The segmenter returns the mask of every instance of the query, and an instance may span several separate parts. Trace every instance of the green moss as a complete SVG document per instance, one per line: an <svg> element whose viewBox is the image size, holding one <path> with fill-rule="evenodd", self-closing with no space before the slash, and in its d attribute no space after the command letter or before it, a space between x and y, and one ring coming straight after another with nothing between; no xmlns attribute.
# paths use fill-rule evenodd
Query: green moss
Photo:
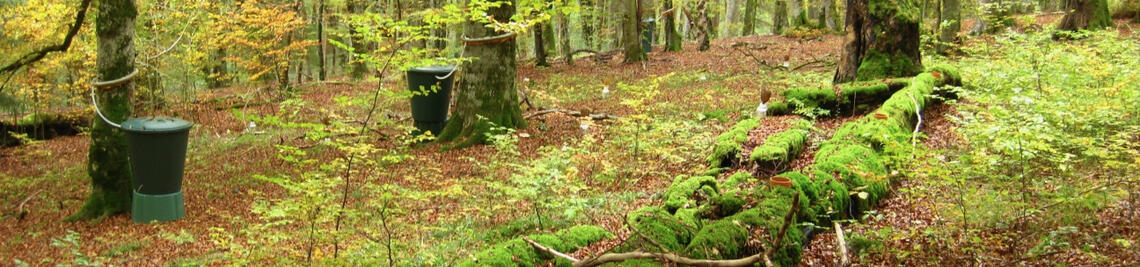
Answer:
<svg viewBox="0 0 1140 267"><path fill-rule="evenodd" d="M755 148L750 155L750 160L756 162L762 166L772 168L778 165L783 165L795 159L805 146L811 123L805 120L799 120L793 123L793 128L768 136L765 140L764 144Z"/></svg>
<svg viewBox="0 0 1140 267"><path fill-rule="evenodd" d="M665 248L671 251L679 251L685 247L691 239L696 228L671 215L664 209L660 207L645 207L630 214L628 219L633 228L640 233L651 239ZM630 251L638 249L656 249L654 243L643 240L630 238L632 239L625 245L617 251Z"/></svg>
<svg viewBox="0 0 1140 267"><path fill-rule="evenodd" d="M695 258L710 259L733 259L740 258L742 254L742 247L749 237L749 232L742 222L730 217L709 224L700 229L687 248L690 256Z"/></svg>
<svg viewBox="0 0 1140 267"><path fill-rule="evenodd" d="M731 215L739 212L746 202L744 198L744 193L738 189L718 196L713 199L713 203L716 207L715 211L717 216L720 217Z"/></svg>
<svg viewBox="0 0 1140 267"><path fill-rule="evenodd" d="M534 266L552 259L549 254L537 250L520 238L515 238L494 245L490 248L477 253L473 259L459 264L459 266ZM532 240L549 248L565 252L571 252L590 244L613 236L601 227L585 225L587 226L577 226L560 231L555 234L539 234L527 236ZM561 265L569 264L564 260L559 260Z"/></svg>
<svg viewBox="0 0 1140 267"><path fill-rule="evenodd" d="M921 15L921 10L915 0L871 0L867 3L868 5L869 15L882 19L893 18L905 22L916 23L920 21Z"/></svg>
<svg viewBox="0 0 1140 267"><path fill-rule="evenodd" d="M936 83L942 85L961 86L962 82L961 73L959 68L955 66L943 63L939 63L928 67L926 71L932 73L937 72L942 79L937 79Z"/></svg>
<svg viewBox="0 0 1140 267"><path fill-rule="evenodd" d="M718 192L716 179L710 176L698 176L690 177L682 175L675 178L674 182L664 194L664 206L668 211L673 212L680 208L696 207L699 204L693 199L700 191L705 199L715 197Z"/></svg>
<svg viewBox="0 0 1140 267"><path fill-rule="evenodd" d="M676 211L673 216L676 219L683 225L692 229L699 229L702 225L701 221L702 219L699 214L701 210L698 208L684 208Z"/></svg>
<svg viewBox="0 0 1140 267"><path fill-rule="evenodd" d="M716 138L713 150L708 159L709 165L714 168L730 166L732 158L738 154L742 144L747 141L747 135L749 131L759 126L758 120L754 118L752 119L746 119L739 122L727 131Z"/></svg>
<svg viewBox="0 0 1140 267"><path fill-rule="evenodd" d="M912 58L906 55L900 54L896 54L888 55L875 50L871 50L866 53L862 62L857 70L857 76L859 81L864 81L890 77L900 77L911 76L921 72L921 66L916 66Z"/></svg>
<svg viewBox="0 0 1140 267"><path fill-rule="evenodd" d="M719 188L726 190L738 189L739 186L751 180L754 180L754 177L747 171L739 171L728 177L724 182L723 182Z"/></svg>
<svg viewBox="0 0 1140 267"><path fill-rule="evenodd" d="M788 102L796 103L796 108L812 108L833 109L837 101L836 93L830 88L792 88L783 92L784 99Z"/></svg>
<svg viewBox="0 0 1140 267"><path fill-rule="evenodd" d="M786 115L791 114L791 110L788 105L785 101L774 101L766 104L768 109L765 114L773 116Z"/></svg>

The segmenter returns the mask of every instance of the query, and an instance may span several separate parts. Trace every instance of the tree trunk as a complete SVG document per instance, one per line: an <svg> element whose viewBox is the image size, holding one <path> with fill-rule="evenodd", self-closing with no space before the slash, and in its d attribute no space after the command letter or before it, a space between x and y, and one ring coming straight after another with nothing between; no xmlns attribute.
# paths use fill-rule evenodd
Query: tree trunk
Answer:
<svg viewBox="0 0 1140 267"><path fill-rule="evenodd" d="M585 48L594 48L596 31L595 30L595 24L597 20L595 15L597 11L596 2L593 0L580 0L581 11L580 16L580 20L582 31L582 35L583 43Z"/></svg>
<svg viewBox="0 0 1140 267"><path fill-rule="evenodd" d="M961 30L961 21L960 8L961 4L960 0L942 0L941 15L941 21L940 25L942 25L939 30L940 35L939 36L938 53L947 54L949 49L948 44L955 42L955 38Z"/></svg>
<svg viewBox="0 0 1140 267"><path fill-rule="evenodd" d="M737 17L738 17L739 2L736 0L726 0L725 7L725 13L719 35L723 38L733 37L736 32L733 26L738 21Z"/></svg>
<svg viewBox="0 0 1140 267"><path fill-rule="evenodd" d="M745 6L743 26L742 32L742 36L749 36L755 34L755 25L757 6L757 0L747 0Z"/></svg>
<svg viewBox="0 0 1140 267"><path fill-rule="evenodd" d="M517 43L513 36L505 39L495 39L485 42L468 42L463 53L476 59L466 64L464 74L459 83L453 116L440 134L438 140L442 142L459 141L454 147L463 147L486 142L488 133L492 133L497 127L514 128L525 126L518 100L518 94L516 88L516 54ZM480 22L467 21L464 25L467 38L486 38L502 35ZM510 4L489 9L486 13L497 18L511 18L515 12L514 0Z"/></svg>
<svg viewBox="0 0 1140 267"><path fill-rule="evenodd" d="M832 18L835 16L834 11L835 0L821 0L820 9L818 19L819 26L822 28L825 28L829 30L833 30L836 28L836 24Z"/></svg>
<svg viewBox="0 0 1140 267"><path fill-rule="evenodd" d="M562 57L564 62L568 65L573 65L573 59L572 55L573 49L571 45L570 38L570 28L571 26L569 20L568 15L562 12L558 12L557 16L558 24L558 37L561 50Z"/></svg>
<svg viewBox="0 0 1140 267"><path fill-rule="evenodd" d="M319 69L318 77L320 81L324 81L327 75L326 68L326 39L324 33L324 13L326 8L325 4L325 0L320 0L317 7L317 23L316 21L318 40L319 44L318 49L318 55L319 61L318 65Z"/></svg>
<svg viewBox="0 0 1140 267"><path fill-rule="evenodd" d="M678 32L676 26L676 15L681 13L674 9L674 0L663 0L664 9L667 14L663 14L665 19L664 23L665 41L665 51L682 51L682 37Z"/></svg>
<svg viewBox="0 0 1140 267"><path fill-rule="evenodd" d="M544 25L545 23L534 24L533 36L534 42L534 49L536 61L536 66L545 67L551 66L547 59L547 50L544 48L547 47L545 37L546 37L544 32L548 29Z"/></svg>
<svg viewBox="0 0 1140 267"><path fill-rule="evenodd" d="M782 34L786 29L788 25L788 6L786 0L776 0L775 2L772 26L772 33L777 35Z"/></svg>
<svg viewBox="0 0 1140 267"><path fill-rule="evenodd" d="M794 29L794 27L803 26L807 24L806 16L805 11L803 7L803 0L790 0L789 10L788 14L792 16L792 21L791 25Z"/></svg>
<svg viewBox="0 0 1140 267"><path fill-rule="evenodd" d="M1072 31L1081 30L1098 30L1115 26L1111 18L1106 0L1069 0L1065 6L1066 14L1061 20L1057 28L1060 30Z"/></svg>
<svg viewBox="0 0 1140 267"><path fill-rule="evenodd" d="M834 79L836 84L859 80L859 81L890 77L913 76L922 71L921 55L919 48L919 34L920 21L914 0L847 0L844 53L840 60ZM871 6L878 7L870 10Z"/></svg>
<svg viewBox="0 0 1140 267"><path fill-rule="evenodd" d="M694 25L697 31L698 47L698 51L706 51L710 48L711 30L712 32L711 19L708 18L707 0L700 0L697 4L696 8L697 12L696 17L694 18L690 16L691 19L695 19Z"/></svg>
<svg viewBox="0 0 1140 267"><path fill-rule="evenodd" d="M641 33L641 22L639 6L639 0L622 0L624 3L624 9L622 12L624 19L622 25L622 40L624 47L624 63L640 62L647 59L645 52L642 47L640 35Z"/></svg>
<svg viewBox="0 0 1140 267"><path fill-rule="evenodd" d="M131 175L128 160L127 147L124 133L98 119L94 119L90 135L92 140L89 149L87 170L91 180L92 189L86 202L81 209L66 220L72 221L76 220L101 219L110 215L126 212L131 206ZM96 69L100 80L105 81L118 79L132 72L135 68L134 28L137 8L133 0L100 0L98 8L98 14L96 19L97 51ZM133 89L133 83L127 83L118 87L96 90L99 108L109 120L120 122L126 120L131 114L130 93Z"/></svg>
<svg viewBox="0 0 1140 267"><path fill-rule="evenodd" d="M349 30L351 33L351 45L354 51L351 56L353 59L351 65L351 72L350 76L353 81L360 81L368 71L365 62L355 55L368 53L369 47L365 42L357 28L359 26L352 23L348 23ZM347 4L349 11L353 14L358 14L363 12L364 7L363 0L349 0Z"/></svg>
<svg viewBox="0 0 1140 267"><path fill-rule="evenodd" d="M219 88L229 86L227 75L228 75L228 68L226 60L225 62L226 54L225 48L219 47L210 57L213 64L208 68L206 68L206 76L207 87L212 89L215 88Z"/></svg>

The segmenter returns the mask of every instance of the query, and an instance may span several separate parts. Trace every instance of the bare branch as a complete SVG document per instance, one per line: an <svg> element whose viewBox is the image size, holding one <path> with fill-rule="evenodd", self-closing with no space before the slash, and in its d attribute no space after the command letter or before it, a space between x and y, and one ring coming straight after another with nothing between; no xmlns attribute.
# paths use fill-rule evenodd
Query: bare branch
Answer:
<svg viewBox="0 0 1140 267"><path fill-rule="evenodd" d="M7 65L0 69L0 73L12 72L30 64L37 62L45 57L49 52L66 52L69 48L74 36L76 35L83 24L87 10L92 0L82 0L81 5L76 15L76 19L69 29L62 43L42 48L22 56L14 62Z"/></svg>
<svg viewBox="0 0 1140 267"><path fill-rule="evenodd" d="M526 237L522 237L523 240L541 251L546 252L558 257L566 259L572 262L578 262L579 260L568 255L559 252L549 248L545 247L530 239Z"/></svg>

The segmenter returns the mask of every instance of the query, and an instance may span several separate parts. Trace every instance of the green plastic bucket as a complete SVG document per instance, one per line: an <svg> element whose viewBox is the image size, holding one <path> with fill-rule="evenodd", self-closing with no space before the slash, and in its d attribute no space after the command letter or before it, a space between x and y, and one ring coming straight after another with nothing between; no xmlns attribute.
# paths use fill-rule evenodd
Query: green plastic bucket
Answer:
<svg viewBox="0 0 1140 267"><path fill-rule="evenodd" d="M414 125L420 132L429 131L437 136L446 124L448 117L450 99L454 77L453 72L455 66L432 66L428 67L413 68L407 71L407 78L409 90L415 92L410 100Z"/></svg>
<svg viewBox="0 0 1140 267"><path fill-rule="evenodd" d="M143 223L154 221L170 221L185 217L181 185L183 177L188 140L188 134L192 124L182 119L167 117L145 117L131 119L121 124L121 129L127 133L128 147L132 172L133 195L132 204L132 221Z"/></svg>

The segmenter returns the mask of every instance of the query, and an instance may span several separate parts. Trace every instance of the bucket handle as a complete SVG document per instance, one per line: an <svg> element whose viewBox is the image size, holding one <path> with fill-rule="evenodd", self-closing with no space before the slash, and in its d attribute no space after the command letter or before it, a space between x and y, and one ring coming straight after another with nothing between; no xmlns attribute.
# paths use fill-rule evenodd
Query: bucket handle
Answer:
<svg viewBox="0 0 1140 267"><path fill-rule="evenodd" d="M94 81L91 88L90 95L93 107L96 113L104 122L113 127L120 129L122 129L120 124L113 122L103 115L97 103L96 99L95 90L96 88L103 89L122 85L130 81L138 74L139 70L136 67L133 71L120 78L109 81Z"/></svg>

